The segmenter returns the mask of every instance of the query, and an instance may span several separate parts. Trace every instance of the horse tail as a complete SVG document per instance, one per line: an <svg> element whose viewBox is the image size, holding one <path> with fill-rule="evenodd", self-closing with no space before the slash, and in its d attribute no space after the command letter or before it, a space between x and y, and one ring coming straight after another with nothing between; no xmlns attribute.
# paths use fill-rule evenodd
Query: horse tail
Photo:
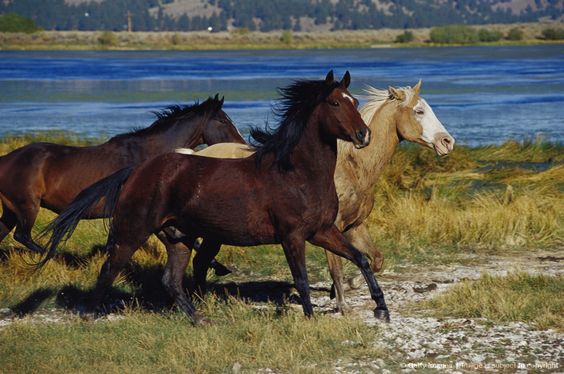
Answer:
<svg viewBox="0 0 564 374"><path fill-rule="evenodd" d="M97 182L80 192L77 196L57 218L50 222L40 235L45 235L52 231L52 234L45 247L49 248L46 255L36 266L41 267L51 259L53 258L57 248L62 241L66 241L73 233L80 221L91 207L105 197L104 210L104 217L111 217L118 199L121 188L130 175L134 168L131 166L122 169Z"/></svg>

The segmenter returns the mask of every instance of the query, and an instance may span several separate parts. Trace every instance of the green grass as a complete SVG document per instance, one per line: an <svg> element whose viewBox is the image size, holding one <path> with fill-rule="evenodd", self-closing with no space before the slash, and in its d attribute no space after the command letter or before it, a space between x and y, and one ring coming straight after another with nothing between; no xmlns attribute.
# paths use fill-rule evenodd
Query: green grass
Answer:
<svg viewBox="0 0 564 374"><path fill-rule="evenodd" d="M512 273L504 277L484 274L476 281L465 281L452 287L447 292L417 306L417 308L430 308L433 315L444 317L475 318L485 318L497 322L521 321L533 324L542 329L553 328L564 331L564 300L562 296L564 292L564 277L560 276L530 275L526 273Z"/></svg>
<svg viewBox="0 0 564 374"><path fill-rule="evenodd" d="M214 316L211 325L194 328L183 315L176 313L151 313L132 310L125 312L123 319L112 321L83 322L76 318L67 318L66 323L34 323L25 319L0 330L0 366L3 372L50 373L70 372L93 373L101 372L116 373L145 373L156 372L179 373L208 373L231 372L234 366L240 365L242 372L255 372L260 369L270 368L278 372L313 373L330 370L338 359L344 357L355 359L380 356L381 352L374 343L377 328L366 326L356 318L338 319L331 316L320 316L312 320L305 320L301 311L289 310L281 311L271 305L257 310L239 301L231 299L226 303L208 297L201 307Z"/></svg>

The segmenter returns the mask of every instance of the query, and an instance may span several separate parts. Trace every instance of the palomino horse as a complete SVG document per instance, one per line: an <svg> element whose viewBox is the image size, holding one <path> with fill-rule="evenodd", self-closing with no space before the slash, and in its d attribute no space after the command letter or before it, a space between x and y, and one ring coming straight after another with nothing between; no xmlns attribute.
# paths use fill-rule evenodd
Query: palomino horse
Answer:
<svg viewBox="0 0 564 374"><path fill-rule="evenodd" d="M229 141L244 143L243 139L230 119L222 110L223 100L216 95L200 104L189 106L171 106L157 114L157 119L150 127L114 137L104 144L87 147L76 147L46 143L33 143L20 148L0 158L0 198L2 202L3 212L0 221L0 241L4 239L15 226L14 238L31 250L41 252L42 248L32 240L31 231L40 208L43 207L59 213L71 202L82 189L124 167L137 164L143 161L179 147L193 147L203 143L211 144ZM99 218L104 216L101 205L88 211L88 218Z"/></svg>
<svg viewBox="0 0 564 374"><path fill-rule="evenodd" d="M89 308L99 304L106 290L136 250L151 234L173 225L190 237L189 244L197 237L206 238L194 261L198 270L194 275L196 282L205 281L208 263L218 252L222 243L240 246L281 243L302 302L303 311L307 317L313 314L305 261L305 241L320 246L350 260L359 267L368 284L371 296L378 306L374 312L379 319L390 320L383 295L370 268L368 259L343 236L334 224L338 209L338 200L333 177L337 158L337 138L354 143L356 148L366 147L370 140L370 132L356 109L358 102L348 91L350 76L347 71L341 82L335 82L331 71L323 81L298 81L281 90L282 100L278 109L280 124L275 131L252 130L251 134L257 143L257 152L248 158L236 159L221 159L170 153L145 162L135 168L126 168L84 190L54 222L53 239L48 255L52 256L60 239L71 233L84 210L97 199L105 197L115 208L107 245L110 255L102 268ZM162 282L195 324L201 320L182 287L183 276L190 254L183 252L170 259ZM122 187L118 194L113 194L117 185Z"/></svg>
<svg viewBox="0 0 564 374"><path fill-rule="evenodd" d="M396 88L391 87L387 90L379 90L371 87L367 90L368 102L360 110L363 119L368 125L374 135L371 144L361 150L356 150L350 143L339 141L335 181L339 202L339 210L335 224L348 240L365 253L371 260L371 266L374 271L379 271L383 263L383 257L371 238L365 221L374 207L374 188L385 166L389 163L398 143L402 140L418 143L433 149L439 155L445 155L454 149L454 140L434 114L433 110L419 94L422 82L418 82L414 87ZM249 145L230 143L220 143L196 152L195 155L210 157L232 158L249 157L255 150ZM344 293L341 258L327 251L328 263L334 286L338 310L343 311L346 307ZM354 278L347 283L352 287L359 282ZM176 152L187 152L181 149Z"/></svg>

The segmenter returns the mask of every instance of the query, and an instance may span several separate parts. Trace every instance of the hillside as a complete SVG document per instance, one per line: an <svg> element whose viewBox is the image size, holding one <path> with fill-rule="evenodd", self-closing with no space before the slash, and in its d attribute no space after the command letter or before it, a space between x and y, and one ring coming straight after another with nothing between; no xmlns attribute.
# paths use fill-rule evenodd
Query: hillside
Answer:
<svg viewBox="0 0 564 374"><path fill-rule="evenodd" d="M478 24L532 22L542 19L563 20L564 0L399 0L221 0L44 0L39 3L35 0L2 0L0 4L0 14L14 12L32 19L41 27L47 30L112 30L117 31L126 29L129 14L133 31L178 31L201 30L211 27L216 31L238 28L261 31L283 30L304 31L347 30L384 28L408 28L429 27L450 24Z"/></svg>

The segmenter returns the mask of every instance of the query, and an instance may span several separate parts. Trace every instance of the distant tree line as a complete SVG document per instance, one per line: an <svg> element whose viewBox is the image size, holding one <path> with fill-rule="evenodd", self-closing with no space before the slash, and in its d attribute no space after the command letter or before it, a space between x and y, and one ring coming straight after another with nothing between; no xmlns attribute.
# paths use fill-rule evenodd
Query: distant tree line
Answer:
<svg viewBox="0 0 564 374"><path fill-rule="evenodd" d="M386 27L397 28L407 28L442 26L455 23L460 24L507 23L514 22L535 21L540 17L548 16L555 18L562 14L557 1L547 1L544 7L535 11L529 6L521 15L514 15L507 9L498 8L494 11L491 0L459 0L446 2L439 6L433 1L410 0L380 1L386 8L380 8L371 0L207 0L210 5L216 6L219 10L208 16L189 14L170 16L165 12L164 5L174 0L118 0L92 1L75 5L66 4L64 0L15 0L11 1L0 1L0 14L15 13L33 20L39 27L49 30L110 30L117 31L126 29L128 12L130 13L134 31L178 31L201 30L211 27L215 30L226 30L230 26L252 30L268 31L273 30L287 30L300 31L302 26L301 20L306 17L318 25L329 25L333 30L350 29L369 29ZM158 10L155 12L149 12L150 7Z"/></svg>

